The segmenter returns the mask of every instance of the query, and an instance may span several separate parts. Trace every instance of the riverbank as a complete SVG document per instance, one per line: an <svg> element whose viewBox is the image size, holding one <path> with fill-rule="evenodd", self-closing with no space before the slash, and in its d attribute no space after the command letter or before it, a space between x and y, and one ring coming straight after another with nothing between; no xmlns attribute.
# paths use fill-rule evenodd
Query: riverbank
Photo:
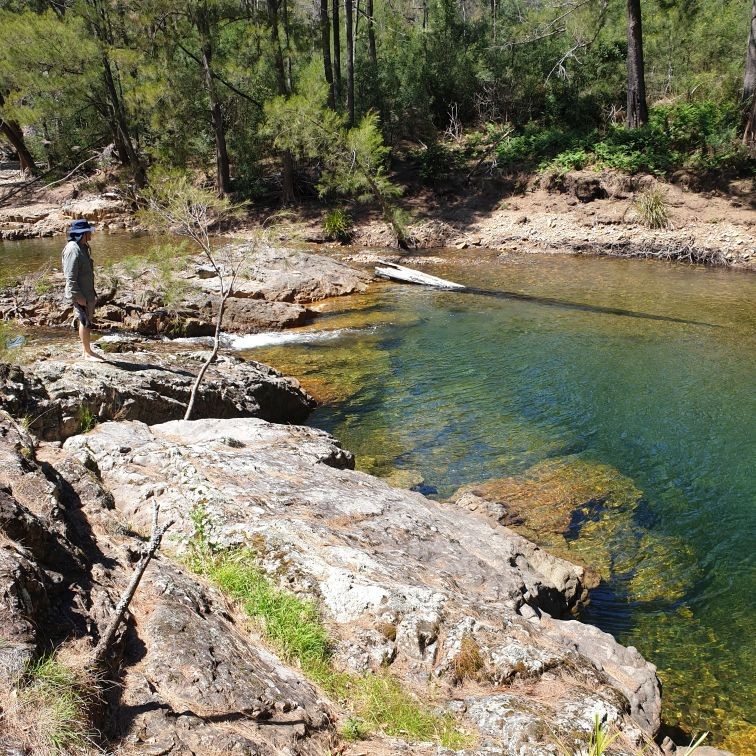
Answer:
<svg viewBox="0 0 756 756"><path fill-rule="evenodd" d="M471 184L443 184L433 189L409 180L401 204L408 216L407 233L411 248L451 247L463 249L490 248L504 252L597 255L675 260L751 270L756 269L756 194L752 181L743 179L707 191L693 189L683 176L677 184L665 183L649 175L629 176L609 171L576 171L515 177L511 180ZM10 198L0 208L0 241L63 234L72 217L87 217L104 230L138 230L131 208L115 187L94 192L96 181L67 181L50 190L34 185ZM284 243L332 244L322 227L325 215L332 207L306 199L277 221L275 236ZM342 207L350 217L350 244L365 247L391 247L394 243L393 233L376 212L355 205ZM669 226L655 231L644 226L633 203L640 193L652 187L658 188L667 203ZM239 238L256 233L279 208L262 206L251 211L249 217L229 235ZM18 188L23 177L8 169L0 171L0 195Z"/></svg>
<svg viewBox="0 0 756 756"><path fill-rule="evenodd" d="M569 619L588 583L583 568L554 557L492 519L483 502L438 503L353 470L354 458L333 438L313 429L264 422L261 409L278 406L277 422L299 421L310 400L277 373L243 363L221 364L207 382L216 399L206 403L204 421L164 423L181 412L180 377L200 359L154 344L114 337L111 364L80 363L50 346L37 349L29 366L4 376L3 405L51 441L35 450L11 426L3 426L4 487L15 501L1 527L13 543L41 543L7 571L11 594L32 596L32 605L7 604L2 658L14 659L9 678L52 643L64 660L66 652L86 653L128 573L128 565L154 501L177 523L167 553L181 558L199 531L217 549L250 548L261 571L280 587L316 601L334 648L329 660L336 670L358 676L387 666L392 677L430 703L436 714L454 717L467 753L554 753L560 741L572 750L587 742L595 717L623 733L617 751L630 754L659 729L660 691L653 666L600 631ZM427 744L403 745L384 735L391 722L378 723L368 742L350 746L343 733L355 711L304 678L301 670L270 654L258 629L249 634L242 610L170 558L160 558L150 571L112 663L116 686L107 715L96 724L124 753L152 747L172 754L190 748L212 754L243 747L308 754L335 747L344 753L450 753ZM238 300L275 308L279 296L313 306L313 292L363 291L368 279L337 263L290 253L273 257L272 271L243 285ZM132 318L129 307L141 307L143 322L151 322L149 307L117 292L109 304ZM29 531L58 533L52 552ZM78 414L71 401L84 387L86 413ZM185 272L199 290L207 280L189 265ZM45 628L77 628L69 638L52 637ZM30 301L26 321L45 312ZM258 385L259 402L250 402L247 385ZM287 399L283 405L265 386L269 384ZM81 586L74 601L66 591L75 583ZM192 297L185 292L181 307L191 309ZM159 313L161 301L147 298Z"/></svg>

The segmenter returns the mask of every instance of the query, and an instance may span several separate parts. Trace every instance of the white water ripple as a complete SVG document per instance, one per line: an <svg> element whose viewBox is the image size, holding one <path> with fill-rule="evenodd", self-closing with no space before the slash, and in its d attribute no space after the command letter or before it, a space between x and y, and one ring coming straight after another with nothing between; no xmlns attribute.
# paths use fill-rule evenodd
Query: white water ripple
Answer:
<svg viewBox="0 0 756 756"><path fill-rule="evenodd" d="M334 330L299 332L289 332L273 331L251 334L241 334L221 333L221 347L237 351L242 351L256 348L294 343L298 344L335 340L349 333L364 329L334 329ZM187 343L211 346L213 342L213 337L205 337L181 338L171 339L175 343Z"/></svg>

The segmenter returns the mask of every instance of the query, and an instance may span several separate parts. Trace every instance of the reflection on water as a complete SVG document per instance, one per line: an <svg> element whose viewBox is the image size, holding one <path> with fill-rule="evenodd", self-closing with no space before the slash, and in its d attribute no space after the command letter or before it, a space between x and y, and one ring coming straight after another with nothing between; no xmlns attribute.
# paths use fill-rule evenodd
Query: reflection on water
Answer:
<svg viewBox="0 0 756 756"><path fill-rule="evenodd" d="M54 237L12 241L0 241L0 274L7 272L13 275L29 273L45 267L52 269L60 269L62 250L66 242L65 233ZM117 261L128 256L145 252L150 243L149 237L121 233L94 232L91 244L93 257L98 265Z"/></svg>
<svg viewBox="0 0 756 756"><path fill-rule="evenodd" d="M756 643L752 631L754 584L754 419L756 362L754 280L752 274L636 261L524 256L501 257L486 251L472 262L422 268L480 290L464 293L387 285L361 303L359 311L330 314L333 327L346 329L338 340L253 349L247 354L286 369L329 403L315 412L313 423L333 433L358 455L358 467L387 477L399 468L409 481L447 498L461 485L484 481L541 517L531 520L531 536L592 565L606 580L595 592L585 617L638 648L657 665L665 688L665 720L693 731L710 730L739 754L756 747L753 722ZM571 512L587 496L593 505ZM371 327L354 331L364 319Z"/></svg>

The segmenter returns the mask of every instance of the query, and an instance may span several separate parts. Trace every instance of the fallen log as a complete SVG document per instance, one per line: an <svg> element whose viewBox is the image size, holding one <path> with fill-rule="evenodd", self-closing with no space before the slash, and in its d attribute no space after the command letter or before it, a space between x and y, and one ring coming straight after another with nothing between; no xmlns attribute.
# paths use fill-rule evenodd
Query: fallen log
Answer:
<svg viewBox="0 0 756 756"><path fill-rule="evenodd" d="M438 288L451 289L462 289L466 288L464 285L418 271L395 263L379 260L380 265L375 267L375 272L377 276L384 278L401 282L431 286Z"/></svg>

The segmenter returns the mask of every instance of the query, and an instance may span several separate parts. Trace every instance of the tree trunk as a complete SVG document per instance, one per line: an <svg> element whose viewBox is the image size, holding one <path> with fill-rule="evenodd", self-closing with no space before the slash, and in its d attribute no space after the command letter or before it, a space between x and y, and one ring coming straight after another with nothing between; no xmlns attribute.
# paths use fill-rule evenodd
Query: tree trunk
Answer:
<svg viewBox="0 0 756 756"><path fill-rule="evenodd" d="M743 141L747 144L756 145L756 0L753 0L746 59L743 94L743 102L750 105L745 125Z"/></svg>
<svg viewBox="0 0 756 756"><path fill-rule="evenodd" d="M374 17L373 0L366 0L366 9L368 36L368 46L369 58L371 69L370 74L376 81L377 73L377 53L375 32Z"/></svg>
<svg viewBox="0 0 756 756"><path fill-rule="evenodd" d="M210 35L209 21L206 14L206 8L197 15L196 24L200 36L202 52L202 63L205 81L205 87L209 98L212 124L216 146L217 187L219 196L226 196L231 190L230 169L221 104L217 94L212 66L212 46Z"/></svg>
<svg viewBox="0 0 756 756"><path fill-rule="evenodd" d="M33 157L26 146L21 128L17 123L0 119L0 131L10 143L16 152L18 156L22 172L34 176L38 175L39 173ZM2 105L2 98L0 95L0 105Z"/></svg>
<svg viewBox="0 0 756 756"><path fill-rule="evenodd" d="M644 125L648 122L648 113L646 97L640 0L627 0L627 14L628 28L627 35L628 43L627 60L628 78L627 101L627 126L632 129Z"/></svg>
<svg viewBox="0 0 756 756"><path fill-rule="evenodd" d="M89 19L89 28L92 35L101 43L101 59L104 84L107 92L110 111L109 124L114 137L114 141L121 163L131 169L136 185L141 188L146 184L146 173L133 142L124 105L117 69L115 71L108 55L107 48L114 45L113 33L107 6L97 0L90 0L87 4L92 12Z"/></svg>
<svg viewBox="0 0 756 756"><path fill-rule="evenodd" d="M330 22L328 10L328 0L320 0L320 7L321 42L325 79L329 86L328 105L331 109L335 109L335 99L333 74L330 50Z"/></svg>
<svg viewBox="0 0 756 756"><path fill-rule="evenodd" d="M278 26L278 0L267 0L268 18L271 31L271 40L273 45L278 93L283 96L288 97L290 93ZM291 151L285 150L282 156L282 203L287 204L294 199L294 163Z"/></svg>
<svg viewBox="0 0 756 756"><path fill-rule="evenodd" d="M283 0L283 24L285 40L285 48L286 54L284 59L286 75L286 86L289 93L292 91L292 70L291 57L289 53L290 47L290 38L288 4L287 0Z"/></svg>
<svg viewBox="0 0 756 756"><path fill-rule="evenodd" d="M353 15L353 0L345 0L345 23L346 43L347 65L347 91L346 95L348 123L350 127L354 125L355 121L354 82L354 38Z"/></svg>
<svg viewBox="0 0 756 756"><path fill-rule="evenodd" d="M341 68L340 45L340 25L339 4L340 0L332 0L332 17L333 39L333 77L335 105L337 109L341 107Z"/></svg>
<svg viewBox="0 0 756 756"><path fill-rule="evenodd" d="M144 167L139 158L133 143L128 125L125 110L118 89L109 58L104 51L101 58L103 67L103 76L110 103L113 121L112 126L113 133L117 136L116 144L122 163L126 164L131 168L136 186L143 187L146 183L146 176Z"/></svg>

